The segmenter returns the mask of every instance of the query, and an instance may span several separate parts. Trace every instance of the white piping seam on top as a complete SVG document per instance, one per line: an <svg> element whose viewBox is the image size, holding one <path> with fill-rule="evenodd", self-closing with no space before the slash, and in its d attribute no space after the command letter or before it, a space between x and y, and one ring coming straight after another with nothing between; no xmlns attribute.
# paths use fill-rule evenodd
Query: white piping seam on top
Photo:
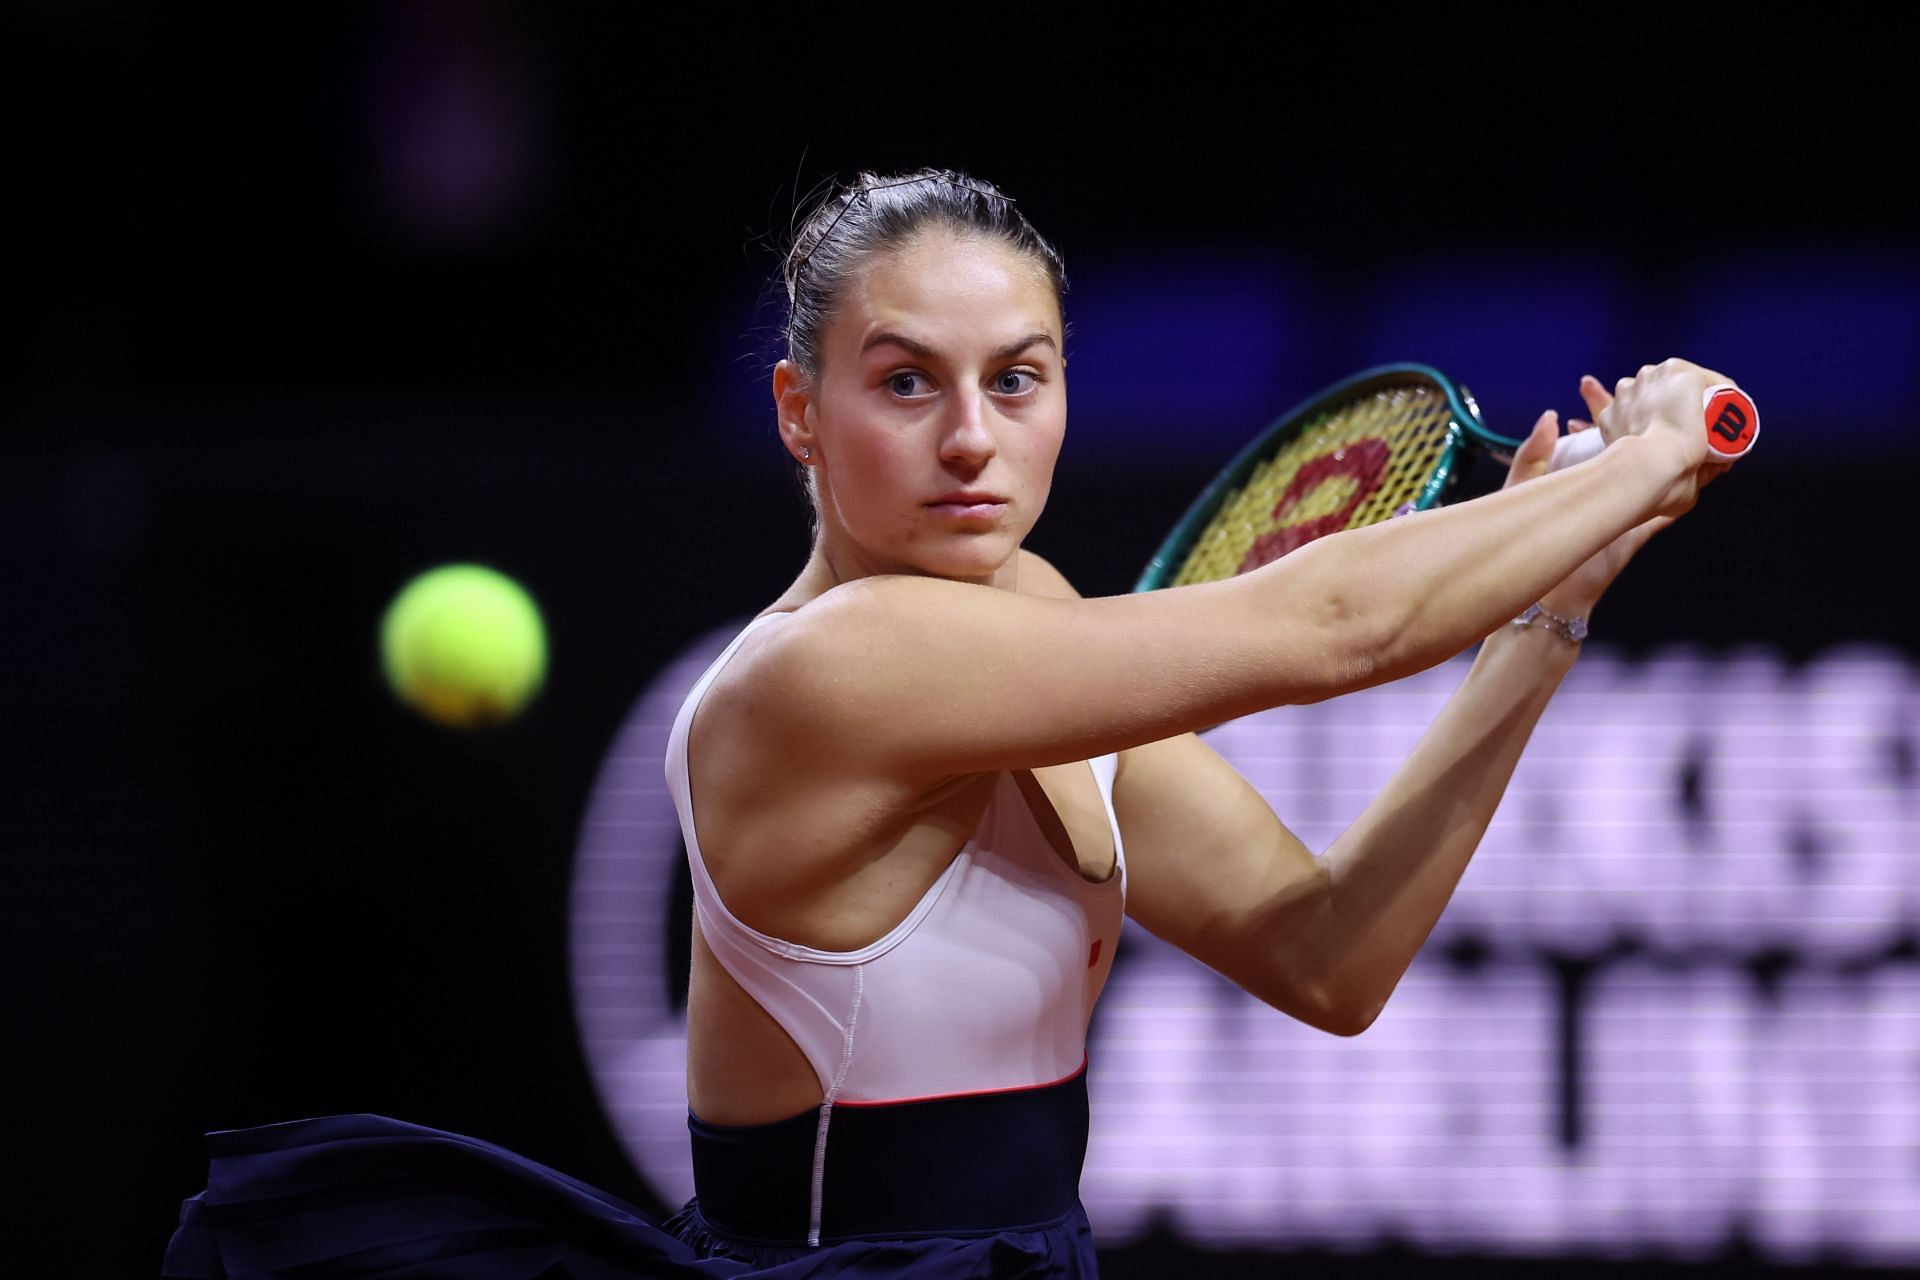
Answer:
<svg viewBox="0 0 1920 1280"><path fill-rule="evenodd" d="M825 1159L831 1112L836 1098L850 1067L856 1023L863 996L865 965L853 965L854 993L843 1038L843 1058L838 1071L821 1104L812 1169L809 1230L807 1244L811 1247L819 1247L822 1227Z"/></svg>

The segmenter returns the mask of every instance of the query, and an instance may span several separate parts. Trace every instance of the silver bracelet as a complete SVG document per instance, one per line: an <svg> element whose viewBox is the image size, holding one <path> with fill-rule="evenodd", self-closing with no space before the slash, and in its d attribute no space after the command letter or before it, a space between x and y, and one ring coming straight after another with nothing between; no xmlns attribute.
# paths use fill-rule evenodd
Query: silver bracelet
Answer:
<svg viewBox="0 0 1920 1280"><path fill-rule="evenodd" d="M1531 605L1512 621L1510 625L1548 630L1576 646L1589 635L1585 616L1564 617L1547 610L1539 602Z"/></svg>

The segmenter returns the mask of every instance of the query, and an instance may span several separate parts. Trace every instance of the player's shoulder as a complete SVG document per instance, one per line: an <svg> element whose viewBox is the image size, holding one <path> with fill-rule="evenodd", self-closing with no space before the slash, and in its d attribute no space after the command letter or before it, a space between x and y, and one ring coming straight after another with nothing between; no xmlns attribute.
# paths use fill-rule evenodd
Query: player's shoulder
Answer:
<svg viewBox="0 0 1920 1280"><path fill-rule="evenodd" d="M918 575L872 575L839 584L805 601L777 603L770 611L788 614L778 624L760 628L729 665L722 683L734 689L752 688L777 700L796 695L804 705L839 687L836 681L823 680L822 672L864 672L870 675L919 649L913 638L930 627L940 629L947 620L978 617L980 608L1001 594L988 587ZM1082 596L1058 569L1038 554L1023 549L1018 552L1018 595L1046 599L1077 600Z"/></svg>
<svg viewBox="0 0 1920 1280"><path fill-rule="evenodd" d="M895 643L902 622L917 616L949 616L978 605L979 586L914 575L870 575L834 586L808 599L778 601L760 616L778 616L779 622L757 628L730 661L714 692L724 683L731 690L754 690L759 697L779 700L794 694L806 701L832 694L838 681L823 678L823 673L866 671L900 645Z"/></svg>

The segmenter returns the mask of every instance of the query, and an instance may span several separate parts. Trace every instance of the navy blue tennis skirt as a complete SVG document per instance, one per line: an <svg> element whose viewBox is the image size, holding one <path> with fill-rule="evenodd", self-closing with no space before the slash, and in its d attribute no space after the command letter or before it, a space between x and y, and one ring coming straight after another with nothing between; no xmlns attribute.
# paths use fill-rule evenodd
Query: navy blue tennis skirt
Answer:
<svg viewBox="0 0 1920 1280"><path fill-rule="evenodd" d="M823 1166L816 1171L819 1110L766 1126L713 1126L690 1117L697 1196L664 1223L611 1195L487 1141L374 1115L340 1115L206 1134L211 1158L207 1189L186 1200L161 1273L172 1280L259 1277L503 1280L613 1280L617 1277L980 1277L1095 1277L1097 1270L1090 1229L1076 1191L1088 1133L1084 1074L1047 1088L878 1106L838 1105L830 1113Z"/></svg>

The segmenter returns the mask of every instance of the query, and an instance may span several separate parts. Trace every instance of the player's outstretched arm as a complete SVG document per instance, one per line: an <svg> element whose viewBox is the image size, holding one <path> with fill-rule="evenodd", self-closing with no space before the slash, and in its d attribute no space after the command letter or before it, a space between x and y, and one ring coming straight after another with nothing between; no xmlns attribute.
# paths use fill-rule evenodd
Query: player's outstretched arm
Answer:
<svg viewBox="0 0 1920 1280"><path fill-rule="evenodd" d="M789 768L935 781L946 776L1056 764L1133 747L1284 703L1316 701L1410 674L1455 654L1533 601L1611 540L1661 508L1696 464L1666 441L1651 436L1624 439L1593 461L1472 502L1334 535L1232 581L1087 601L1051 599L928 578L894 576L860 579L826 592L738 664L756 723Z"/></svg>

